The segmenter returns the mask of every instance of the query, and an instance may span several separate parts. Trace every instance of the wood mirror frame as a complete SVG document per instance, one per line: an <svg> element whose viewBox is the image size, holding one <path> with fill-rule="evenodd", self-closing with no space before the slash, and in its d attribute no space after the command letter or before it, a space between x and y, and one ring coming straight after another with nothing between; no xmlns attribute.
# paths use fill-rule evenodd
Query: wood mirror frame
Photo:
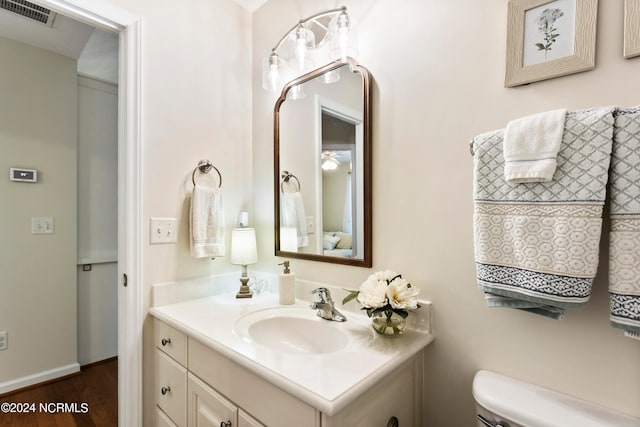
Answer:
<svg viewBox="0 0 640 427"><path fill-rule="evenodd" d="M368 70L351 58L347 58L343 61L335 61L301 76L287 83L283 88L274 108L274 184L275 252L276 256L364 267L371 267L372 263L372 165L371 142L371 76ZM280 232L282 220L281 205L282 178L281 161L281 108L292 88L310 81L342 67L353 74L358 74L362 79L361 93L362 121L358 127L361 131L362 149L362 164L357 167L361 169L362 193L362 229L358 231L362 248L358 248L358 257L334 256L324 254L324 250L320 253L288 251L281 249L282 237ZM316 229L313 234L324 237L324 229ZM314 147L318 147L318 142L313 140ZM321 153L317 153L319 164Z"/></svg>

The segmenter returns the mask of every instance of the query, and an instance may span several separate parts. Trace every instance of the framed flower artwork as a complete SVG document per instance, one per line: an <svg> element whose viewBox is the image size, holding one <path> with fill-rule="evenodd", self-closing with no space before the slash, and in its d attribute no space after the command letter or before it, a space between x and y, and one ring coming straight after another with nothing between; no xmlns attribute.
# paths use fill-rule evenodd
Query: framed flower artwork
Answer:
<svg viewBox="0 0 640 427"><path fill-rule="evenodd" d="M624 13L624 58L631 58L640 55L640 0L625 0Z"/></svg>
<svg viewBox="0 0 640 427"><path fill-rule="evenodd" d="M598 0L508 0L507 42L505 86L511 87L593 69L595 65L595 52L597 9Z"/></svg>

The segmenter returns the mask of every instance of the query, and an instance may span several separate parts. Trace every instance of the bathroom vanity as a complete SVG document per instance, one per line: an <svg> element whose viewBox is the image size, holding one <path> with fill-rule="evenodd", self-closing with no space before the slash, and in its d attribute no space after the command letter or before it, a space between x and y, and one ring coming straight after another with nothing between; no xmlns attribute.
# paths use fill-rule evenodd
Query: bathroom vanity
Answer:
<svg viewBox="0 0 640 427"><path fill-rule="evenodd" d="M154 334L156 426L209 426L240 427L259 426L298 427L305 426L330 427L368 425L385 425L395 416L401 426L422 425L423 348L433 340L427 326L429 305L423 306L422 321L415 321L416 328L407 330L401 338L387 338L374 333L366 316L358 312L346 312L349 321L342 323L320 319L302 300L291 306L278 306L276 294L260 294L249 300L236 300L233 294L224 294L152 308Z"/></svg>

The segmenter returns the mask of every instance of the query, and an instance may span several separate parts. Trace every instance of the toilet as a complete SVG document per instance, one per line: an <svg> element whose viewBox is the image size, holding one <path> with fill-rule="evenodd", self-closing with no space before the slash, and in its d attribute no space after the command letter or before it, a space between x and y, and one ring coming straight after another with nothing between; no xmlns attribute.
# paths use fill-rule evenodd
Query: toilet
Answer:
<svg viewBox="0 0 640 427"><path fill-rule="evenodd" d="M485 370L481 370L475 374L472 388L477 410L477 427L636 427L640 427L640 420L593 404L585 401Z"/></svg>

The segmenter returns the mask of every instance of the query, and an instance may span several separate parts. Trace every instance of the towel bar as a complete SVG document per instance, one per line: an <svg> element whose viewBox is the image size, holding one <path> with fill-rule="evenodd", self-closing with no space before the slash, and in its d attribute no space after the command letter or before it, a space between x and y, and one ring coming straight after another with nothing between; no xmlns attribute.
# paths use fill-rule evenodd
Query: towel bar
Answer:
<svg viewBox="0 0 640 427"><path fill-rule="evenodd" d="M220 171L208 160L200 160L196 168L194 168L192 175L192 180L194 187L196 184L195 175L198 170L203 174L210 173L213 168L217 172L219 179L219 183L218 188L220 188L222 183L222 179Z"/></svg>
<svg viewBox="0 0 640 427"><path fill-rule="evenodd" d="M280 185L280 187L283 194L284 192L284 183L288 183L291 178L295 179L297 183L298 189L298 193L301 189L301 185L299 180L295 175L290 172L285 170L286 171L283 171L281 175L282 181Z"/></svg>

